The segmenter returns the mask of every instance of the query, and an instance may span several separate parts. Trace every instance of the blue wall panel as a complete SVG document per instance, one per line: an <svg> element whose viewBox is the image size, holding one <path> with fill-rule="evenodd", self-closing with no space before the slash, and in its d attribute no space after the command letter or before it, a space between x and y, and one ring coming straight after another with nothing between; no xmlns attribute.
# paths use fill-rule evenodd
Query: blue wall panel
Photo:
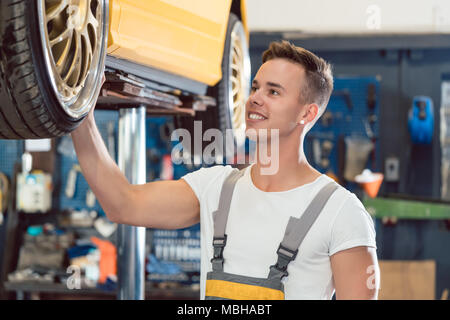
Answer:
<svg viewBox="0 0 450 320"><path fill-rule="evenodd" d="M14 169L15 162L19 161L23 150L23 142L14 140L0 140L0 171L7 175L10 180L11 180Z"/></svg>
<svg viewBox="0 0 450 320"><path fill-rule="evenodd" d="M348 103L342 95L332 95L325 111L333 113L333 118L332 123L328 126L324 126L320 119L306 136L305 147L305 153L310 163L320 171L324 173L330 171L337 175L338 169L338 138L341 134L345 137L360 137L369 139L369 135L367 131L364 122L368 119L369 115L375 115L379 120L379 82L376 76L369 77L367 76L339 76L334 78L334 92L346 90L349 94L353 107L349 109ZM324 168L314 162L312 152L312 142L314 138L320 141L329 140L334 144L329 158L330 162L330 168ZM377 172L382 171L381 164L379 134L379 121L376 121L370 128L376 140L375 139L373 158L369 156L365 167ZM369 111L367 100L369 84L375 86L375 107ZM351 189L355 189L354 184L350 183L345 186Z"/></svg>

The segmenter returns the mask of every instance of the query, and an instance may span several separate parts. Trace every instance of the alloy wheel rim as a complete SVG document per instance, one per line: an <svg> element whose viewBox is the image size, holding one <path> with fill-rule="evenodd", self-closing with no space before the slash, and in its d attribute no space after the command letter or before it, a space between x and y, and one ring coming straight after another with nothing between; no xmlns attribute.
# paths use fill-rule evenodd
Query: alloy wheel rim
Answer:
<svg viewBox="0 0 450 320"><path fill-rule="evenodd" d="M95 84L97 76L92 73L98 73L98 70L91 71L93 65L97 66L102 58L100 54L101 48L104 42L104 32L103 27L104 14L103 1L99 0L42 0L38 9L39 13L41 38L46 59L47 69L50 76L51 83L57 98L66 113L73 117L79 118L91 109L87 102L92 100L92 90L82 90L86 87L92 88Z"/></svg>
<svg viewBox="0 0 450 320"><path fill-rule="evenodd" d="M231 41L230 49L229 72L230 86L228 99L229 99L228 105L232 128L238 145L242 145L245 141L245 136L242 134L245 129L245 104L249 96L250 69L250 60L245 32L241 22L237 22L234 26L231 35L230 41Z"/></svg>

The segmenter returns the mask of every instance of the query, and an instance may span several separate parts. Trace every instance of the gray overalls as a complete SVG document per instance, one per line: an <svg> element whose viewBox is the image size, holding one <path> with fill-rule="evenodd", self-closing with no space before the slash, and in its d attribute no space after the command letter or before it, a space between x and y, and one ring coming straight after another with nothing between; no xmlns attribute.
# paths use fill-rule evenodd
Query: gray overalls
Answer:
<svg viewBox="0 0 450 320"><path fill-rule="evenodd" d="M221 192L218 209L213 213L214 225L214 236L213 241L214 255L211 261L213 271L207 273L205 299L209 300L213 299L254 300L284 300L284 286L281 280L288 275L287 268L289 263L295 259L297 255L299 247L306 235L325 205L329 198L339 186L334 182L330 182L319 191L300 218L290 217L285 232L284 237L277 250L278 259L274 265L270 266L269 273L267 278L257 278L227 273L223 271L223 265L224 261L223 254L227 239L225 232L232 197L235 185L246 169L239 170L235 168L224 182Z"/></svg>

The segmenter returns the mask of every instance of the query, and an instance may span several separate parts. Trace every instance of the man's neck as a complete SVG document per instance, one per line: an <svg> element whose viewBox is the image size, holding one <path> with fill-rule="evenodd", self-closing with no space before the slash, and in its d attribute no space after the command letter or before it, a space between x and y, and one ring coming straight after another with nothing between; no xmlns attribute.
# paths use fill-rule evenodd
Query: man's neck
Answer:
<svg viewBox="0 0 450 320"><path fill-rule="evenodd" d="M268 165L266 160L258 156L259 148L255 151L254 164L251 169L250 175L255 186L264 191L269 192L273 192L286 191L314 181L322 174L309 164L303 150L303 138L293 138L289 139L279 139L279 150L274 155L270 154L271 146L269 142L262 152L268 152L271 161ZM278 159L273 158L278 156Z"/></svg>

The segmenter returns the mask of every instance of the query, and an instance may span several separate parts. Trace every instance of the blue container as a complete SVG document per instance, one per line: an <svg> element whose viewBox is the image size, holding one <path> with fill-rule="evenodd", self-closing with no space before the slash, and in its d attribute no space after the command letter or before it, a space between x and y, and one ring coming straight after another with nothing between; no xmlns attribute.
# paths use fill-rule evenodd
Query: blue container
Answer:
<svg viewBox="0 0 450 320"><path fill-rule="evenodd" d="M426 96L415 96L413 99L412 106L409 112L408 119L408 127L411 137L413 144L431 144L433 136L434 126L434 112L433 103L431 98Z"/></svg>

